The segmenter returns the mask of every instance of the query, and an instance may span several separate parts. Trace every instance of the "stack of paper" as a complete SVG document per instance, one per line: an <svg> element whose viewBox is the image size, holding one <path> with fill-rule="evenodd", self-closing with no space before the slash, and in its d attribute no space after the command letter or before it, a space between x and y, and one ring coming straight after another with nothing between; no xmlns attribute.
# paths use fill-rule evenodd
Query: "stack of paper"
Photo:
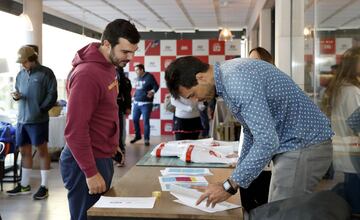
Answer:
<svg viewBox="0 0 360 220"><path fill-rule="evenodd" d="M228 202L223 202L216 204L215 208L207 207L206 206L206 200L205 200L198 205L196 205L196 202L202 194L202 193L194 189L185 188L180 186L175 185L171 185L170 189L170 193L178 199L174 201L184 205L198 209L207 212L212 213L241 207L240 205L236 205Z"/></svg>
<svg viewBox="0 0 360 220"><path fill-rule="evenodd" d="M213 175L208 168L186 168L168 167L170 168L165 168L165 169L160 171L163 176L174 176L179 175L184 176L188 175L189 176L204 176Z"/></svg>
<svg viewBox="0 0 360 220"><path fill-rule="evenodd" d="M160 184L162 189L162 191L169 191L171 185L175 184L178 185L189 188L193 186L206 186L208 185L208 181L202 176L161 176L163 177L159 177Z"/></svg>

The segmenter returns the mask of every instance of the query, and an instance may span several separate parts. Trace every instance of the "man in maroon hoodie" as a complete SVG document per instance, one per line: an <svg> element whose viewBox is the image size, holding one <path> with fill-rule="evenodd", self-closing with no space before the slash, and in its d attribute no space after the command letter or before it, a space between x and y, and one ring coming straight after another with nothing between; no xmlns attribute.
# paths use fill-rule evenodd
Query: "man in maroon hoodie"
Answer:
<svg viewBox="0 0 360 220"><path fill-rule="evenodd" d="M92 43L79 50L72 62L73 68L69 75L67 84L68 98L68 106L65 132L66 146L61 154L60 161L60 165L61 173L65 187L68 191L68 197L71 219L82 220L87 218L86 213L89 208L98 201L102 193L108 190L112 181L113 171L113 166L112 157L117 150L119 142L118 109L117 103L118 85L116 78L115 66L119 66L124 67L133 57L140 39L140 36L135 26L126 20L121 19L117 19L107 25L102 35L101 43Z"/></svg>

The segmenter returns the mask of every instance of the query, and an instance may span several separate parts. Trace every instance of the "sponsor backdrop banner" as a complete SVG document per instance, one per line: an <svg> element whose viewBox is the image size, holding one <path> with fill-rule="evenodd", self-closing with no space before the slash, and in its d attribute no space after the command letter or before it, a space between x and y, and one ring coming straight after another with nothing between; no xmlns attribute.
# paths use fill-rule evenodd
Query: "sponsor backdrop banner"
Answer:
<svg viewBox="0 0 360 220"><path fill-rule="evenodd" d="M224 61L240 55L240 39L235 39L229 42L220 42L216 39L204 40L191 40L185 39L183 40L141 40L138 45L139 49L136 51L134 59L123 69L130 74L128 74L132 84L135 85L136 75L134 68L134 66L140 63L144 64L146 71L154 75L160 87L158 91L155 95L153 109L150 122L151 129L150 136L172 135L172 126L173 113L166 111L164 107L164 99L166 94L169 93L166 87L166 83L164 77L164 72L167 66L175 59L179 57L191 55L195 56L204 62L211 64ZM134 134L134 128L131 114L126 120L127 124L126 126L128 134ZM140 125L143 133L143 122L141 117ZM135 91L133 88L133 94Z"/></svg>

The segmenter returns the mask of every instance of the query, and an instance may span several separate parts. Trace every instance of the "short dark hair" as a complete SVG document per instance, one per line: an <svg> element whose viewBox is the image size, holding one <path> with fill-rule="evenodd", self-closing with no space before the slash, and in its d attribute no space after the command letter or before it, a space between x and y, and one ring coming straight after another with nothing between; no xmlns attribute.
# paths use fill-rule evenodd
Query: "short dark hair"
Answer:
<svg viewBox="0 0 360 220"><path fill-rule="evenodd" d="M145 71L145 68L143 64L138 64L134 67L136 67L144 71Z"/></svg>
<svg viewBox="0 0 360 220"><path fill-rule="evenodd" d="M133 24L126 20L122 19L116 19L108 24L105 29L102 35L101 40L101 44L103 44L105 40L108 40L112 47L115 47L119 42L118 43L119 38L123 38L127 40L131 43L133 44L137 44L140 40L140 35L134 24Z"/></svg>
<svg viewBox="0 0 360 220"><path fill-rule="evenodd" d="M187 57L182 57L175 60L166 68L165 73L165 78L167 87L172 96L177 99L180 96L178 95L179 85L189 89L190 88L197 85L196 73L205 72L209 70L209 64L203 62L199 59L193 56L185 56Z"/></svg>
<svg viewBox="0 0 360 220"><path fill-rule="evenodd" d="M250 50L249 55L254 51L256 51L259 55L261 60L265 61L269 63L274 64L273 56L264 48L260 47L257 47Z"/></svg>

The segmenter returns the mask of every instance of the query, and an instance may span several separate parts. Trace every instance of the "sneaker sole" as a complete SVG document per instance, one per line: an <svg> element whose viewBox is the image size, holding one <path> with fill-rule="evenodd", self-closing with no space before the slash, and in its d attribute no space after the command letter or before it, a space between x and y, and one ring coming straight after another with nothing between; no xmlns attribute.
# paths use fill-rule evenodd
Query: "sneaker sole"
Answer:
<svg viewBox="0 0 360 220"><path fill-rule="evenodd" d="M43 197L33 197L34 200L41 200L45 199L50 195L47 195Z"/></svg>
<svg viewBox="0 0 360 220"><path fill-rule="evenodd" d="M12 193L5 193L10 196L24 195L31 194L31 191L26 191L28 192L24 192Z"/></svg>

